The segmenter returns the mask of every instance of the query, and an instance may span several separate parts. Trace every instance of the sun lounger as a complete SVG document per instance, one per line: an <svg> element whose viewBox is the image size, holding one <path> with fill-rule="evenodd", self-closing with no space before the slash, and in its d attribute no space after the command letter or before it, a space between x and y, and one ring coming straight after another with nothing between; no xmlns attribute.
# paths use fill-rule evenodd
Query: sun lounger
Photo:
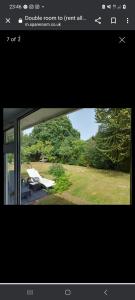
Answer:
<svg viewBox="0 0 135 300"><path fill-rule="evenodd" d="M55 184L55 182L51 180L44 178L41 176L40 175L36 169L32 168L33 169L27 169L27 172L30 178L32 178L35 182L39 182L43 187L48 188L53 187Z"/></svg>

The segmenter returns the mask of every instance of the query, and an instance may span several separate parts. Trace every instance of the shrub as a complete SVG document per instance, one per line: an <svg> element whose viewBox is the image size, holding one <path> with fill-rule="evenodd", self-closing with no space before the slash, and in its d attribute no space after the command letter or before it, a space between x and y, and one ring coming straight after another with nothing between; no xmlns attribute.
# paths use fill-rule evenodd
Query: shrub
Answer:
<svg viewBox="0 0 135 300"><path fill-rule="evenodd" d="M55 178L58 178L65 175L65 171L62 165L60 164L56 164L58 163L54 164L49 168L49 174L53 175Z"/></svg>
<svg viewBox="0 0 135 300"><path fill-rule="evenodd" d="M71 183L69 180L69 177L67 175L63 175L56 179L56 184L54 188L54 192L57 193L61 193L68 189L70 187Z"/></svg>
<svg viewBox="0 0 135 300"><path fill-rule="evenodd" d="M65 170L62 165L57 163L57 164L52 165L49 169L49 174L53 175L54 177L55 182L56 184L51 192L52 193L61 193L66 190L70 187L71 183L69 179L69 176L65 174Z"/></svg>

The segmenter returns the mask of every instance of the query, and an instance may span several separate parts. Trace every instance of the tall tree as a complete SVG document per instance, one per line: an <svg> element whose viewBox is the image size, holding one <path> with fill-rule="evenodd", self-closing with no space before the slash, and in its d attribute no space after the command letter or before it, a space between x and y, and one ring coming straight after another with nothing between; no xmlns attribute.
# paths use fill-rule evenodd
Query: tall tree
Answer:
<svg viewBox="0 0 135 300"><path fill-rule="evenodd" d="M80 133L75 129L73 127L71 122L67 116L63 116L47 122L45 122L35 126L32 132L32 138L37 141L39 140L43 142L44 144L46 141L50 142L53 147L54 152L54 156L59 157L59 150L63 141L68 138L70 137L78 139L80 139Z"/></svg>
<svg viewBox="0 0 135 300"><path fill-rule="evenodd" d="M41 124L35 126L32 132L32 136L38 140L38 139L43 141L48 140L52 142L54 145L56 142L56 141L65 139L67 137L71 136L76 138L80 138L80 133L75 129L74 129L70 120L67 116L61 116L63 117L56 118L50 121L41 123Z"/></svg>
<svg viewBox="0 0 135 300"><path fill-rule="evenodd" d="M117 164L125 160L130 158L130 154L131 134L131 109L129 108L100 108L96 109L96 119L99 124L99 131L96 138L97 144L97 148L103 155L107 157L115 164Z"/></svg>
<svg viewBox="0 0 135 300"><path fill-rule="evenodd" d="M69 162L73 161L73 148L72 141L74 140L80 142L80 133L75 129L74 129L70 120L67 116L63 116L53 120L36 125L33 129L32 133L28 135L26 134L22 134L22 142L21 153L22 161L39 161L41 157L45 157L48 161L52 161L59 162L62 160L64 162ZM76 156L78 150L76 145L76 150L74 146L74 152L76 152Z"/></svg>

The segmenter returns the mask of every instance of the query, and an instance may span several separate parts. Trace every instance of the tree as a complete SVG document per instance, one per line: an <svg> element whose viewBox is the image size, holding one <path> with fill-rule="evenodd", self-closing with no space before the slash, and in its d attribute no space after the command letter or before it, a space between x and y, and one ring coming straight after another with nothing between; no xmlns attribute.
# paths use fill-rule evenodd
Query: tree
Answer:
<svg viewBox="0 0 135 300"><path fill-rule="evenodd" d="M71 122L67 116L64 116L57 118L47 122L45 122L35 126L32 132L32 138L36 141L42 141L43 143L48 142L50 142L53 147L53 156L55 157L55 161L58 162L60 161L60 157L59 150L61 146L62 143L68 138L76 139L80 139L80 133L75 129L73 127Z"/></svg>
<svg viewBox="0 0 135 300"><path fill-rule="evenodd" d="M129 108L99 108L97 109L96 110L96 119L99 124L99 131L97 137L96 136L97 149L114 164L118 165L119 164L124 161L129 160L130 156L131 133L131 109Z"/></svg>
<svg viewBox="0 0 135 300"><path fill-rule="evenodd" d="M32 132L32 137L36 138L38 140L46 141L46 140L51 142L51 143L55 145L58 142L60 142L67 137L71 136L75 138L80 138L80 133L75 129L73 127L71 122L67 116L63 116L58 118L57 118L47 122L45 122L35 126Z"/></svg>
<svg viewBox="0 0 135 300"><path fill-rule="evenodd" d="M24 132L22 130L21 135L21 145L25 147L28 146L30 146L36 143L35 139L33 138L31 133L29 134L22 133Z"/></svg>
<svg viewBox="0 0 135 300"><path fill-rule="evenodd" d="M102 152L97 149L97 145L96 136L91 138L87 141L85 152L85 158L86 164L87 166L91 166L100 169L112 169L114 168L113 164Z"/></svg>
<svg viewBox="0 0 135 300"><path fill-rule="evenodd" d="M67 137L62 143L59 149L59 157L61 162L64 163L79 165L84 165L84 155L85 145L85 141L82 141L82 140L70 137Z"/></svg>
<svg viewBox="0 0 135 300"><path fill-rule="evenodd" d="M51 143L52 142L47 141L44 143L44 147L42 149L41 158L42 156L45 157L48 162L52 162L55 161L54 152L54 148Z"/></svg>
<svg viewBox="0 0 135 300"><path fill-rule="evenodd" d="M22 150L23 160L27 162L34 161L39 161L44 150L44 144L40 141L37 142L37 143L30 146L22 147Z"/></svg>
<svg viewBox="0 0 135 300"><path fill-rule="evenodd" d="M69 138L69 137L65 139L64 139L59 148L58 157L59 155L59 160L63 163L71 163L72 158L73 154L72 139L73 138Z"/></svg>
<svg viewBox="0 0 135 300"><path fill-rule="evenodd" d="M53 151L53 147L50 142L47 142L43 143L42 141L38 141L38 142L30 146L28 146L22 147L21 155L22 157L22 161L28 162L33 161L38 161L43 157L45 157L48 162L52 162L54 160Z"/></svg>

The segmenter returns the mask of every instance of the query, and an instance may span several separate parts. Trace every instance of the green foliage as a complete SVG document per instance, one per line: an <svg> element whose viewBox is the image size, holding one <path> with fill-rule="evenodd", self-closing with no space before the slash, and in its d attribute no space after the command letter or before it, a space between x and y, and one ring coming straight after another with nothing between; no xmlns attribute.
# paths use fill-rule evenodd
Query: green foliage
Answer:
<svg viewBox="0 0 135 300"><path fill-rule="evenodd" d="M100 122L99 132L97 136L97 149L105 156L114 164L118 164L127 159L130 157L131 132L131 109L129 108L110 108L106 109L96 109L96 119L99 124Z"/></svg>
<svg viewBox="0 0 135 300"><path fill-rule="evenodd" d="M14 155L12 153L8 153L8 163L10 164L14 162Z"/></svg>
<svg viewBox="0 0 135 300"><path fill-rule="evenodd" d="M52 192L53 193L60 193L66 190L70 187L71 183L69 179L69 177L65 172L65 170L61 164L56 164L52 165L49 169L49 174L53 175L54 177L55 182L56 184L53 189Z"/></svg>
<svg viewBox="0 0 135 300"><path fill-rule="evenodd" d="M97 149L96 139L92 139L94 138L90 139L87 143L86 153L86 157L87 165L100 169L113 169L114 167L112 162L104 155Z"/></svg>
<svg viewBox="0 0 135 300"><path fill-rule="evenodd" d="M63 163L67 163L71 162L72 154L73 154L72 141L73 143L71 136L69 139L69 137L67 138L61 142L61 144L59 148L59 157L61 162Z"/></svg>
<svg viewBox="0 0 135 300"><path fill-rule="evenodd" d="M76 130L73 127L71 122L67 116L63 116L53 120L36 125L30 135L25 135L27 134L22 135L22 161L39 161L41 157L45 157L48 162L59 162L70 163L71 158L73 153L72 148L72 143L69 142L69 140L76 140L80 141L80 133ZM67 146L67 150L66 152L66 148Z"/></svg>
<svg viewBox="0 0 135 300"><path fill-rule="evenodd" d="M85 166L91 166L102 169L112 169L121 170L126 172L130 170L130 156L131 134L131 108L95 108L96 116L96 120L99 125L99 130L95 137L93 137L87 141L80 140L80 133L75 129L73 127L71 122L67 116L63 116L50 121L39 124L34 127L32 132L30 135L22 134L21 161L23 162L38 161L43 158L47 161L55 163ZM56 176L57 178L64 175L64 173L61 166L55 165L52 169L52 175Z"/></svg>
<svg viewBox="0 0 135 300"><path fill-rule="evenodd" d="M49 141L54 148L53 149L54 155L57 161L59 161L60 160L59 155L59 149L61 145L61 144L66 138L70 137L78 139L80 139L80 133L76 130L73 127L71 122L67 116L63 116L47 122L45 122L35 126L32 132L32 138L36 139L34 140L39 140L43 142L44 143L47 141Z"/></svg>
<svg viewBox="0 0 135 300"><path fill-rule="evenodd" d="M21 133L21 142L24 147L26 146L30 146L36 143L36 142L33 138L31 132L29 135L22 132Z"/></svg>
<svg viewBox="0 0 135 300"><path fill-rule="evenodd" d="M87 142L86 153L86 157L87 163L91 166L98 168L105 169L112 169L121 170L126 172L130 172L130 156L131 134L131 108L96 108L96 119L99 124L99 130L95 137L91 139Z"/></svg>
<svg viewBox="0 0 135 300"><path fill-rule="evenodd" d="M85 150L86 142L81 140L74 140L72 145L73 151L72 160L70 160L74 163L72 164L81 165L85 165Z"/></svg>
<svg viewBox="0 0 135 300"><path fill-rule="evenodd" d="M61 164L53 164L49 169L49 174L53 175L56 179L57 178L61 176L64 176L65 174L65 170Z"/></svg>
<svg viewBox="0 0 135 300"><path fill-rule="evenodd" d="M30 146L22 147L22 157L26 162L31 161L39 161L42 154L44 150L44 143L43 145L42 141L38 141L37 143Z"/></svg>
<svg viewBox="0 0 135 300"><path fill-rule="evenodd" d="M22 143L21 152L21 161L24 162L35 161L39 161L43 156L48 162L52 162L54 161L53 148L53 147L49 141L47 141L44 143L41 141L34 141L37 142L31 145L29 144L24 146L24 143ZM27 137L25 136L24 136L25 138ZM25 141L26 143L26 138ZM22 139L23 141L23 138Z"/></svg>
<svg viewBox="0 0 135 300"><path fill-rule="evenodd" d="M131 158L130 157L124 160L118 164L117 164L115 169L119 171L119 170L123 172L129 173L131 169Z"/></svg>
<svg viewBox="0 0 135 300"><path fill-rule="evenodd" d="M67 175L63 175L61 176L56 178L56 184L54 188L54 193L61 193L67 190L71 185L71 183L68 176Z"/></svg>
<svg viewBox="0 0 135 300"><path fill-rule="evenodd" d="M70 137L70 138L65 139L61 144L59 151L59 156L62 163L64 163L76 165L83 165L84 163L83 157L85 146L85 142L81 140L73 138Z"/></svg>
<svg viewBox="0 0 135 300"><path fill-rule="evenodd" d="M51 143L52 142L47 141L42 145L44 145L42 149L41 158L42 156L45 157L48 162L51 162L55 161L54 152L54 148Z"/></svg>

